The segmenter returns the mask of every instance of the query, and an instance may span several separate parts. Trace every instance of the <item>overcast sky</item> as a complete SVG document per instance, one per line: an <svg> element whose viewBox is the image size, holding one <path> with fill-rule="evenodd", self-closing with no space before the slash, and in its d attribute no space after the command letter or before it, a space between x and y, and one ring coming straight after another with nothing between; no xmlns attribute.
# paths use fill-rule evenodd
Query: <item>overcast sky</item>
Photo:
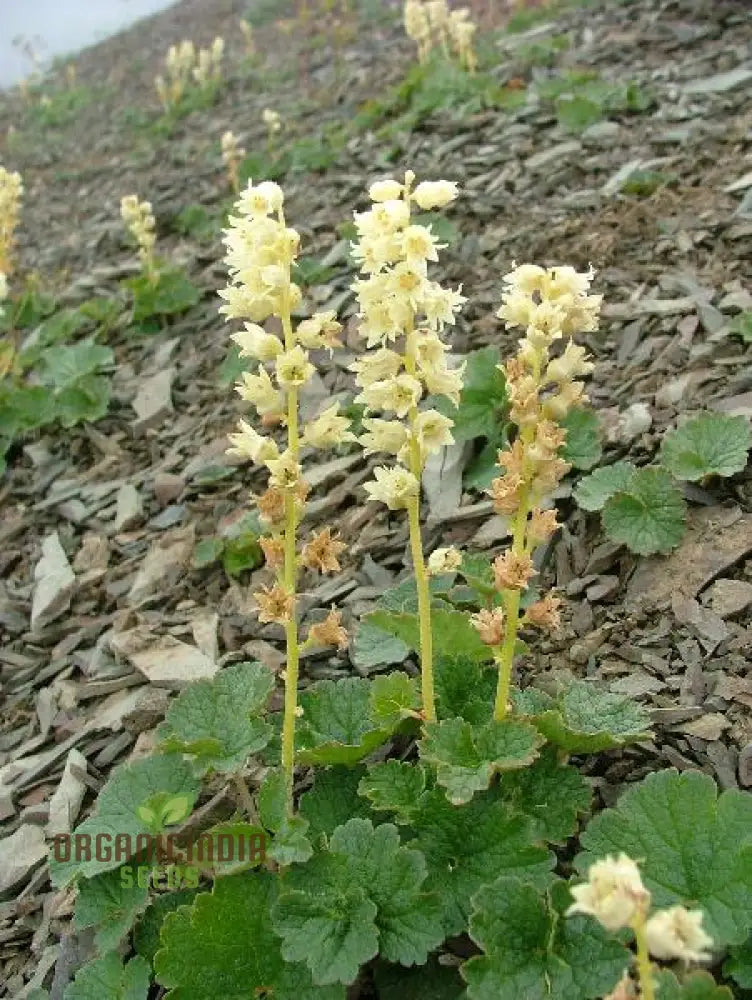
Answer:
<svg viewBox="0 0 752 1000"><path fill-rule="evenodd" d="M171 5L176 0L0 0L0 88L15 83L29 74L34 66L14 41L30 42L45 63L56 56L71 53L105 38L138 19Z"/></svg>

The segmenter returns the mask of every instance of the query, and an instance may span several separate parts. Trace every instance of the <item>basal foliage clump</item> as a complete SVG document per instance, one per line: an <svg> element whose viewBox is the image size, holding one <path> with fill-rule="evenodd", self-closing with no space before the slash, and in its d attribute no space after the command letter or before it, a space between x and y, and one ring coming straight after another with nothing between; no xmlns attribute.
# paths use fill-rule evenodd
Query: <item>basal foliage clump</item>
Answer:
<svg viewBox="0 0 752 1000"><path fill-rule="evenodd" d="M111 997L144 998L151 978L174 1000L345 999L348 987L485 1000L626 1000L725 1000L731 992L691 965L726 962L729 974L745 981L752 924L752 795L724 790L702 773L660 772L629 788L615 805L592 816L592 787L571 760L651 738L649 719L640 706L581 679L553 693L514 685L514 664L533 631L558 627L562 599L541 585L536 551L559 529L551 495L570 468L568 435L584 440L585 381L593 365L575 338L596 328L601 303L590 273L523 263L503 277L498 317L521 334L517 351L493 373L504 430L489 491L495 510L509 519L511 542L494 560L445 545L425 557L420 522L421 480L426 458L473 424L462 403L483 411L443 339L466 300L429 276L443 245L415 211L442 211L460 194L450 181L419 181L411 173L371 185L369 210L355 214L355 291L363 350L352 366L364 411L357 432L335 403L304 422L299 398L320 360L340 348L341 323L332 311L295 321L303 295L295 280L301 238L285 218L283 192L274 182L249 183L238 198L224 235L229 283L220 292L224 317L243 324L231 337L248 365L235 388L255 412L231 436L231 452L266 471L266 489L250 499L258 514L268 579L254 594L260 620L284 632L286 654L281 701L274 696L278 678L261 663L235 663L178 694L169 707L155 754L117 768L78 835L176 836L168 871L194 871L191 885L155 898L131 875L140 855L52 859L52 879L58 887L78 882L77 926L97 926L98 957L76 975L66 1000L94 997L92 983L104 983ZM353 655L371 642L376 663L393 662L404 669L299 686L300 653L314 648L347 649L343 613L334 607L323 620L307 621L301 597L312 574L336 574L349 553L332 525L308 531L306 470L319 451L344 442L387 457L365 484L365 495L408 519L412 571L358 627ZM195 810L207 783L229 780L238 801L234 816L219 824L202 824ZM246 860L216 854L187 870L199 832L212 843L262 841L266 851ZM664 461L686 465L699 437L694 430L665 447ZM142 205L136 230L147 272L152 228ZM123 965L118 949L135 921L134 956Z"/></svg>

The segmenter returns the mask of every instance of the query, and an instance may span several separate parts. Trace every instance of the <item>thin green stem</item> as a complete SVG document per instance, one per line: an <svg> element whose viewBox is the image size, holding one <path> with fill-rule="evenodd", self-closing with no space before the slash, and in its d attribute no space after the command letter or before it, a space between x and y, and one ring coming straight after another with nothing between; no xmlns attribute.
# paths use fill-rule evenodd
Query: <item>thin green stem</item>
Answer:
<svg viewBox="0 0 752 1000"><path fill-rule="evenodd" d="M295 727L297 715L297 693L299 670L299 649L296 610L293 605L293 611L285 626L287 661L286 665L282 739L282 765L285 776L288 815L292 815L294 811L293 796L294 779ZM285 501L284 560L283 581L286 591L295 598L297 579L297 515L295 490L286 490ZM299 453L298 398L297 388L287 390L287 426L288 448L293 459L297 462ZM294 345L289 295L285 296L281 315L286 349L290 350Z"/></svg>
<svg viewBox="0 0 752 1000"><path fill-rule="evenodd" d="M506 716L509 704L509 695L518 631L519 631L521 591L517 589L504 590L505 631L503 643L496 661L499 672L494 710L494 719L501 722ZM512 551L516 556L526 553L526 531L529 503L528 494L525 490L521 497L520 504L513 523L513 538Z"/></svg>
<svg viewBox="0 0 752 1000"><path fill-rule="evenodd" d="M633 920L632 927L635 935L636 951L636 963L641 994L641 1000L655 1000L655 989L652 971L652 965L648 951L645 915L641 913Z"/></svg>
<svg viewBox="0 0 752 1000"><path fill-rule="evenodd" d="M428 721L436 720L433 668L431 605L429 581L424 558L420 520L420 487L423 465L419 442L415 433L415 425L418 415L418 408L414 405L408 413L408 425L410 434L409 467L419 485L419 495L408 505L410 544L417 589L420 647L421 686L424 718ZM406 335L405 369L408 374L414 376L416 371L414 333L411 329Z"/></svg>
<svg viewBox="0 0 752 1000"><path fill-rule="evenodd" d="M423 713L426 721L436 721L433 669L432 664L432 641L431 608L429 581L423 554L418 497L411 499L408 508L410 542L417 592L420 642L421 682Z"/></svg>

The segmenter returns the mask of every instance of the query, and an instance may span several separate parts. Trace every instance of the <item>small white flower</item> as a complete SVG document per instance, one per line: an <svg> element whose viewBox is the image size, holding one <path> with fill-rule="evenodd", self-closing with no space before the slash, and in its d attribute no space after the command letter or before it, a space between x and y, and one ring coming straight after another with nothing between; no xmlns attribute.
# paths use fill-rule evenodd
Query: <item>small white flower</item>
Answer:
<svg viewBox="0 0 752 1000"><path fill-rule="evenodd" d="M356 373L355 383L362 388L372 385L373 383L396 377L402 368L403 360L399 354L387 348L381 348L369 354L366 354L349 366L349 370Z"/></svg>
<svg viewBox="0 0 752 1000"><path fill-rule="evenodd" d="M258 465L264 463L279 456L279 450L275 441L260 434L244 420L239 420L239 432L228 435L232 447L227 449L227 454L249 459Z"/></svg>
<svg viewBox="0 0 752 1000"><path fill-rule="evenodd" d="M414 430L423 455L437 452L443 447L454 443L454 439L451 433L451 429L454 425L454 421L433 409L428 409L419 413L414 423Z"/></svg>
<svg viewBox="0 0 752 1000"><path fill-rule="evenodd" d="M403 185L392 179L386 179L373 183L369 189L369 196L373 202L382 202L396 200L401 197L403 190Z"/></svg>
<svg viewBox="0 0 752 1000"><path fill-rule="evenodd" d="M271 474L269 480L270 486L280 489L291 489L297 486L301 475L301 466L294 459L290 451L286 450L276 458L267 460L266 464Z"/></svg>
<svg viewBox="0 0 752 1000"><path fill-rule="evenodd" d="M646 929L648 949L654 957L663 960L681 959L687 962L705 962L711 957L709 950L714 942L702 927L703 915L702 910L689 910L679 904L669 908L658 911L647 920Z"/></svg>
<svg viewBox="0 0 752 1000"><path fill-rule="evenodd" d="M307 353L299 344L293 348L279 355L276 360L276 374L280 386L287 388L300 387L310 380L315 371L315 367L309 362Z"/></svg>
<svg viewBox="0 0 752 1000"><path fill-rule="evenodd" d="M236 384L236 390L242 398L254 405L259 415L279 416L284 410L284 399L281 392L274 386L268 373L260 365L255 373L247 372L241 373L241 381Z"/></svg>
<svg viewBox="0 0 752 1000"><path fill-rule="evenodd" d="M233 334L230 338L240 347L240 357L252 357L260 361L273 361L284 351L283 345L277 336L266 332L259 324L246 323L243 331Z"/></svg>
<svg viewBox="0 0 752 1000"><path fill-rule="evenodd" d="M366 454L370 454L378 452L384 452L396 455L400 452L407 440L408 434L404 425L395 420L388 420L364 418L362 422L367 432L359 438L359 442L364 449Z"/></svg>
<svg viewBox="0 0 752 1000"><path fill-rule="evenodd" d="M462 554L456 547L451 546L437 549L430 555L427 561L428 570L431 575L435 575L449 573L458 570L462 562Z"/></svg>
<svg viewBox="0 0 752 1000"><path fill-rule="evenodd" d="M419 492L419 483L415 476L406 469L399 467L394 468L378 467L374 470L375 479L363 485L369 495L369 499L378 500L384 503L393 510L406 508L412 499L418 498Z"/></svg>
<svg viewBox="0 0 752 1000"><path fill-rule="evenodd" d="M588 871L588 881L571 889L575 901L567 911L567 916L580 913L592 916L611 932L630 925L636 916L647 909L651 896L643 886L638 865L622 852L618 857L608 856L594 863Z"/></svg>
<svg viewBox="0 0 752 1000"><path fill-rule="evenodd" d="M336 403L326 409L316 418L307 425L302 442L312 447L321 449L330 448L342 443L355 440L355 436L350 430L350 419L339 414L339 403Z"/></svg>
<svg viewBox="0 0 752 1000"><path fill-rule="evenodd" d="M445 207L457 198L459 194L458 185L454 182L441 180L433 182L426 181L419 183L412 194L412 198L422 210L427 211Z"/></svg>

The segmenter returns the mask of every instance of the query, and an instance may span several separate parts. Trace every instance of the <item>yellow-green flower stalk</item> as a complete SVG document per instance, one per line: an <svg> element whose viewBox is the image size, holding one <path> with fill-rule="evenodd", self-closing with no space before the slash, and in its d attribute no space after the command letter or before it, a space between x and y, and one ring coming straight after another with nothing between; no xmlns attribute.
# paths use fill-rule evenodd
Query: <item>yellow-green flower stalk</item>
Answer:
<svg viewBox="0 0 752 1000"><path fill-rule="evenodd" d="M140 201L137 195L131 195L121 198L121 216L127 228L138 244L138 254L145 275L150 281L154 281L157 277L154 255L154 249L156 240L155 223L151 203L147 201Z"/></svg>
<svg viewBox="0 0 752 1000"><path fill-rule="evenodd" d="M418 59L421 64L426 61L430 53L432 45L432 32L426 9L422 0L405 0L403 12L403 22L407 36L415 43L418 53Z"/></svg>
<svg viewBox="0 0 752 1000"><path fill-rule="evenodd" d="M12 172L0 165L0 270L5 276L9 276L13 270L13 254L15 243L15 233L19 221L22 195L24 190L21 175L17 172Z"/></svg>
<svg viewBox="0 0 752 1000"><path fill-rule="evenodd" d="M256 53L256 47L253 28L251 24L246 19L241 17L238 21L239 28L244 41L245 53L248 58L253 57Z"/></svg>
<svg viewBox="0 0 752 1000"><path fill-rule="evenodd" d="M462 67L472 74L477 70L477 59L474 47L474 37L478 27L470 18L470 13L467 8L462 8L449 13L446 24L448 35L455 53Z"/></svg>
<svg viewBox="0 0 752 1000"><path fill-rule="evenodd" d="M246 155L246 151L239 143L233 132L228 130L221 136L221 144L222 158L226 168L229 182L232 190L235 194L239 193L239 177L238 172L239 164Z"/></svg>
<svg viewBox="0 0 752 1000"><path fill-rule="evenodd" d="M192 41L184 40L178 45L169 46L165 59L165 76L159 75L155 78L155 89L165 112L171 111L181 100L190 82L191 76L196 64L196 50Z"/></svg>
<svg viewBox="0 0 752 1000"><path fill-rule="evenodd" d="M413 223L411 216L413 206L426 211L448 206L458 195L457 185L446 181L420 183L413 188L415 176L410 170L402 183L389 179L372 184L369 194L374 206L367 212L354 214L358 240L353 246L353 255L366 275L352 284L359 303L360 331L369 349L352 367L361 392L356 401L365 404L367 411L388 413L388 419L364 418L365 434L359 439L366 452L387 452L394 456L394 465L376 468L374 481L364 484L369 496L386 504L391 509L405 509L408 515L411 551L417 586L423 710L427 722L435 719L429 584L420 531L420 483L427 456L453 441L451 430L454 422L433 408L419 408L424 394L444 395L457 405L462 384L462 368L451 370L446 363L446 346L439 337L446 325L452 324L465 298L457 291L444 288L427 277L428 263L437 261L441 245L429 227Z"/></svg>
<svg viewBox="0 0 752 1000"><path fill-rule="evenodd" d="M192 74L195 81L202 89L206 89L218 86L222 80L223 62L225 46L224 38L217 36L208 48L199 50L197 54L196 63L192 70Z"/></svg>
<svg viewBox="0 0 752 1000"><path fill-rule="evenodd" d="M275 110L267 108L262 111L262 120L267 130L267 150L271 153L275 144L277 135L282 130L282 120L280 114Z"/></svg>
<svg viewBox="0 0 752 1000"><path fill-rule="evenodd" d="M231 452L269 469L268 489L257 500L261 518L270 533L261 543L275 581L254 594L261 621L279 623L285 630L287 653L282 741L282 764L286 779L288 812L292 813L297 695L300 649L296 605L298 576L301 565L324 573L339 570L338 556L344 546L326 529L312 536L298 551L298 533L308 489L302 475L301 456L303 448L326 449L355 438L349 430L349 420L339 413L339 404L332 404L302 429L299 422L299 392L315 373L308 351L340 346L337 336L341 328L332 312L319 313L293 327L292 312L301 302L301 291L291 278L291 267L299 252L299 234L285 224L282 188L271 182L249 183L237 201L224 239L230 282L219 294L226 301L220 310L229 319L246 320L243 331L232 336L242 356L256 360L256 372L245 372L236 388L242 398L254 406L263 427L284 426L287 435L284 447L243 420L231 438ZM335 611L322 623L312 626L306 642L344 646L348 640ZM279 320L284 338L265 330L260 324L273 317Z"/></svg>
<svg viewBox="0 0 752 1000"><path fill-rule="evenodd" d="M503 474L492 482L490 492L496 512L512 518L512 546L493 563L495 584L502 598L502 607L483 610L472 619L483 641L492 647L499 674L494 715L497 720L506 716L517 635L521 625L552 629L559 624L559 599L549 593L521 613L521 598L535 572L532 557L534 550L557 530L556 510L543 509L544 502L570 467L559 455L566 436L559 423L574 405L586 401L583 382L577 380L593 369L584 349L571 339L575 333L596 330L602 296L587 294L593 275L578 273L571 267L544 268L526 263L504 276L503 304L497 315L509 325L525 327L518 354L500 367L505 372L510 401L510 419L518 428L513 444L497 456ZM549 352L555 340L569 339L563 352L552 360Z"/></svg>

